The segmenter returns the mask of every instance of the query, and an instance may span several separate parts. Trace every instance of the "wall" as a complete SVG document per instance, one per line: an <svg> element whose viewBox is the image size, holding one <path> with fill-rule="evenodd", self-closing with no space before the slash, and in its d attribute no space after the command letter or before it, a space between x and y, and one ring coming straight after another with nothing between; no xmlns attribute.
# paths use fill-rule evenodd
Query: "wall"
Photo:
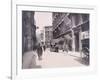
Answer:
<svg viewBox="0 0 100 80"><path fill-rule="evenodd" d="M34 50L32 49L36 46L34 46L36 42L36 29L34 17L34 12L32 11L23 11L22 14L22 53L25 54L23 53L27 51Z"/></svg>

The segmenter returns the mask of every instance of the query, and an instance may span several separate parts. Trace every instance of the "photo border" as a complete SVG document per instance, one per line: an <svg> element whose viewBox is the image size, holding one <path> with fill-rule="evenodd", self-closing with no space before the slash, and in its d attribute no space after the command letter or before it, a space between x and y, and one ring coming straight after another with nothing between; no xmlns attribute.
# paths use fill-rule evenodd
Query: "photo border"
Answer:
<svg viewBox="0 0 100 80"><path fill-rule="evenodd" d="M17 49L18 48L18 40L17 40L18 39L18 24L17 23L19 23L17 22L18 20L17 14L18 12L17 12L18 9L17 9L18 6L23 6L23 4L16 4L16 5L14 4L14 6L13 6L14 8L12 9L12 14L13 16L11 17L12 19L11 21L12 21L12 25L14 28L15 24L13 24L13 22L16 23L16 26L15 29L12 28L12 33L11 34L13 34L13 33L16 34L16 38L14 39L14 37L13 37L14 35L12 35L12 55L11 55L12 58L11 58L11 66L13 66L11 67L11 75L12 75L12 79L15 79L18 76L20 75L18 74L18 54L17 54L18 53L18 49ZM64 7L61 6L53 6L51 5L51 6L35 5L33 4L33 5L29 5L29 4L27 5L26 3L24 6L27 5L27 6L36 6L36 7L52 7L52 8L55 8L56 7L56 8L73 8L76 9L75 7L68 7L68 6L64 6ZM83 7L83 8L80 7L77 7L77 9L88 9L88 10L93 10L94 13L93 14L95 16L97 14L95 13L95 8L94 7L92 7L91 8L89 7L89 8L85 8ZM14 59L15 54L13 54L13 52L15 52L16 51L16 58ZM13 50L13 46L16 46L14 47L16 49L15 51ZM96 70L93 71L95 74ZM16 18L14 17L14 15L16 15ZM16 29L16 32L13 31ZM13 44L13 42L17 42ZM13 9L15 9L15 10L13 11ZM16 64L13 64L15 62ZM16 68L15 68L15 65L16 65ZM87 74L90 74L90 73L87 73ZM95 59L95 61L97 60ZM15 14L15 13L17 13ZM95 17L94 18L95 19ZM15 20L15 19L17 19ZM92 34L90 33L90 34ZM17 59L15 60L15 59ZM44 70L44 71L46 71ZM22 75L20 77L22 76ZM16 8L16 9L15 8ZM15 10L16 10L16 11ZM15 11L15 12L14 11ZM13 20L14 20L14 21ZM93 21L94 21L94 20ZM16 21L16 22L15 22ZM95 23L95 22L94 22ZM95 24L94 24L95 25ZM16 40L15 40L16 39ZM14 41L15 40L15 41ZM13 61L14 60L14 61ZM47 69L46 69L47 70ZM59 72L59 71L58 71ZM50 77L50 76L49 77Z"/></svg>

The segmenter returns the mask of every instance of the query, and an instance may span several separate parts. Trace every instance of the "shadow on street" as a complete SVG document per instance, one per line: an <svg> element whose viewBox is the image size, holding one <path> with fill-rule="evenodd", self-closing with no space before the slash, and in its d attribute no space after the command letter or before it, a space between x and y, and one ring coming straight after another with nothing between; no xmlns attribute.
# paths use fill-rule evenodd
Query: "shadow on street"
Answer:
<svg viewBox="0 0 100 80"><path fill-rule="evenodd" d="M36 55L35 54L37 53L33 53L31 50L30 52L28 52L24 54L22 63L23 65L22 64L22 69L26 69L37 68L41 68L41 66L36 64Z"/></svg>

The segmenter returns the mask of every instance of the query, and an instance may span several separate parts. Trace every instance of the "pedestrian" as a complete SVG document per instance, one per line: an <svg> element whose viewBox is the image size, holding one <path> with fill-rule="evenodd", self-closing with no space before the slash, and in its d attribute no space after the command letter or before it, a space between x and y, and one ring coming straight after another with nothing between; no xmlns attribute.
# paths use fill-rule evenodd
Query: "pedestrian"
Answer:
<svg viewBox="0 0 100 80"><path fill-rule="evenodd" d="M65 41L63 44L63 53L65 50Z"/></svg>
<svg viewBox="0 0 100 80"><path fill-rule="evenodd" d="M46 48L44 44L43 46L44 52Z"/></svg>
<svg viewBox="0 0 100 80"><path fill-rule="evenodd" d="M40 42L37 47L37 52L39 61L40 60L42 60L42 56L43 52L42 47L40 44Z"/></svg>
<svg viewBox="0 0 100 80"><path fill-rule="evenodd" d="M68 54L68 46L67 39L64 39L63 47L63 51L66 51Z"/></svg>

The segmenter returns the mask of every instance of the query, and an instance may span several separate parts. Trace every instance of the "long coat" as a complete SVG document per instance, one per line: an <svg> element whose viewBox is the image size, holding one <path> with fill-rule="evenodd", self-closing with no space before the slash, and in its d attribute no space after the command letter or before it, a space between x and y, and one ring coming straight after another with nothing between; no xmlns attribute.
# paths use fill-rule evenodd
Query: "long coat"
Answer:
<svg viewBox="0 0 100 80"><path fill-rule="evenodd" d="M37 48L37 52L38 56L42 56L43 50L42 51L42 46L39 45Z"/></svg>

